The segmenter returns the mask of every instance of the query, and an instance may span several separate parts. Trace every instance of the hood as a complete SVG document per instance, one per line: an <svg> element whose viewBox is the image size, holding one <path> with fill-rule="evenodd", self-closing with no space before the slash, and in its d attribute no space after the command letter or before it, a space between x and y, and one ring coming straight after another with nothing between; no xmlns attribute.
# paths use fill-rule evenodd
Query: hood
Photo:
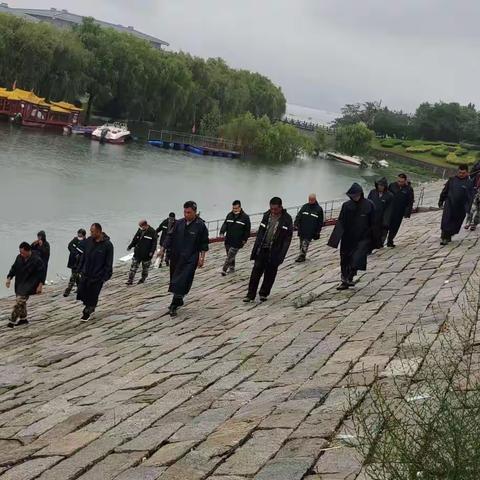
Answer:
<svg viewBox="0 0 480 480"><path fill-rule="evenodd" d="M375 182L375 187L378 191L378 186L381 185L383 185L386 192L388 189L388 182L386 178L384 177L382 177L382 178L376 181Z"/></svg>
<svg viewBox="0 0 480 480"><path fill-rule="evenodd" d="M45 231L42 230L37 233L37 237L41 237L40 238L44 243L46 240L46 235Z"/></svg>
<svg viewBox="0 0 480 480"><path fill-rule="evenodd" d="M356 194L361 194L361 197L364 197L364 193L362 188L357 182L353 183L349 190L345 194L351 198L351 197Z"/></svg>

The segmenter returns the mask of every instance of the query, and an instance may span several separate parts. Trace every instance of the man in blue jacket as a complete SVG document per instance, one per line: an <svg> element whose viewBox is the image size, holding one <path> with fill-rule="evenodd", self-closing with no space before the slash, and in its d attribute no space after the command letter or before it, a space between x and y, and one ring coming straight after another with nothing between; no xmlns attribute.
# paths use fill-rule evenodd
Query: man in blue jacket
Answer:
<svg viewBox="0 0 480 480"><path fill-rule="evenodd" d="M263 281L259 293L261 302L266 301L274 284L279 266L283 263L291 242L293 234L293 222L291 217L282 205L282 201L279 197L275 197L270 200L270 209L264 215L257 233L255 244L252 251L251 260L255 261L251 274L247 295L243 301L250 302L255 300L259 283L263 275Z"/></svg>
<svg viewBox="0 0 480 480"><path fill-rule="evenodd" d="M21 325L28 325L27 312L27 301L31 295L41 294L45 275L45 264L38 255L32 254L32 249L29 243L23 241L19 247L19 253L7 276L6 287L10 289L11 281L15 277L15 286L16 302L12 312L8 327L12 328Z"/></svg>
<svg viewBox="0 0 480 480"><path fill-rule="evenodd" d="M99 223L93 223L90 229L91 236L85 241L85 251L83 255L80 268L81 278L77 292L77 299L82 301L84 305L82 321L88 321L91 315L97 307L99 295L105 282L111 278L113 271L113 262L114 248L108 236L103 232L102 227Z"/></svg>

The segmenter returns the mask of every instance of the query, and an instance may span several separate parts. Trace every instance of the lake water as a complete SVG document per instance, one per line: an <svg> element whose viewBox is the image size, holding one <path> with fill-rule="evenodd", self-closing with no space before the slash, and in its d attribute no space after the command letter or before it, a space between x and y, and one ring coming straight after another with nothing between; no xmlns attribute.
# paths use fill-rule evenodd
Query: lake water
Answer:
<svg viewBox="0 0 480 480"><path fill-rule="evenodd" d="M181 215L183 202L190 199L197 201L203 218L207 220L223 217L229 210L232 200L241 198L246 212L256 212L268 209L268 199L276 195L281 196L286 206L303 204L309 192L316 192L320 200L339 199L354 180L368 186L379 172L364 170L323 159L303 159L287 164L271 164L257 160L229 160L160 150L141 141L122 146L101 145L86 138L19 128L0 122L0 272L4 278L17 253L18 244L22 241L34 241L38 230L45 230L52 249L48 280L57 281L66 276L67 244L80 227L88 229L92 222L100 222L110 236L115 247L115 259L126 254L126 247L136 230L139 218L147 218L155 228L172 210ZM2 280L0 287L0 296L8 293Z"/></svg>

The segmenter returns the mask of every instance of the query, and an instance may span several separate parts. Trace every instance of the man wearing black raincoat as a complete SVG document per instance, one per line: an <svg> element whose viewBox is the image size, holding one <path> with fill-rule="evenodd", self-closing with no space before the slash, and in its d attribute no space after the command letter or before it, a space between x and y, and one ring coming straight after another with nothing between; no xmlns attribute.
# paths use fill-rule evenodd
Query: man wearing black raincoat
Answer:
<svg viewBox="0 0 480 480"><path fill-rule="evenodd" d="M85 248L86 236L86 230L82 228L77 231L77 236L70 241L68 245L69 256L67 266L71 271L70 278L66 289L63 294L64 297L68 297L70 294L74 286L78 286L80 279L80 274L79 267L81 263L81 258L84 252Z"/></svg>
<svg viewBox="0 0 480 480"><path fill-rule="evenodd" d="M263 281L259 291L260 301L266 301L270 293L276 278L279 266L283 263L289 248L293 234L293 222L291 217L282 205L282 201L279 197L275 197L270 200L270 209L264 214L257 232L256 240L251 255L251 259L255 262L251 273L247 295L243 301L246 302L251 302L255 300L259 283L263 275Z"/></svg>
<svg viewBox="0 0 480 480"><path fill-rule="evenodd" d="M159 242L159 248L157 256L158 262L158 268L162 267L163 262L164 258L166 266L169 266L170 259L169 256L169 251L165 249L165 244L168 234L174 227L176 220L174 212L170 212L168 218L162 221L158 228L156 230L157 235L160 235Z"/></svg>
<svg viewBox="0 0 480 480"><path fill-rule="evenodd" d="M308 198L308 203L302 206L296 217L294 225L298 232L300 243L300 253L296 260L297 263L304 262L311 242L313 240L318 240L324 223L324 213L322 207L318 204L317 199L315 194L310 194Z"/></svg>
<svg viewBox="0 0 480 480"><path fill-rule="evenodd" d="M85 242L85 250L82 256L80 268L81 276L77 291L77 299L83 302L84 306L82 318L82 321L88 321L91 315L95 310L98 302L99 295L105 282L111 278L113 271L113 264L114 248L107 234L103 232L102 227L99 223L93 223L90 229L91 236Z"/></svg>
<svg viewBox="0 0 480 480"><path fill-rule="evenodd" d="M176 222L172 230L168 233L165 245L166 249L170 250L170 283L169 290L173 295L172 301L169 310L171 316L176 316L178 308L184 305L184 298L190 291L194 278L197 267L202 268L204 265L206 252L209 250L209 243L208 230L203 220L197 214L197 205L194 201L189 201L184 204L184 218Z"/></svg>
<svg viewBox="0 0 480 480"><path fill-rule="evenodd" d="M329 240L328 245L333 248L337 248L340 243L341 277L341 285L336 289L343 290L355 285L353 279L358 270L366 270L367 262L367 256L371 250L372 238L372 230L374 219L374 204L369 200L364 198L364 193L362 187L354 182L346 194L351 199L343 204L337 222Z"/></svg>
<svg viewBox="0 0 480 480"><path fill-rule="evenodd" d="M403 218L410 218L412 212L414 201L414 191L407 179L406 175L402 173L398 175L397 181L389 185L389 190L393 195L391 215L388 235L387 246L393 248L395 247L394 240L400 228Z"/></svg>
<svg viewBox="0 0 480 480"><path fill-rule="evenodd" d="M147 279L153 256L156 250L158 237L156 231L148 224L147 220L143 219L139 221L139 227L130 244L128 245L127 250L134 248L134 253L128 278L126 285L132 285L135 276L139 266L142 265L142 273L138 284L143 284Z"/></svg>
<svg viewBox="0 0 480 480"><path fill-rule="evenodd" d="M375 182L375 188L370 191L368 198L375 206L374 220L372 230L372 249L378 249L383 248L388 231L390 223L393 195L392 193L388 191L388 184L387 179L384 177Z"/></svg>
<svg viewBox="0 0 480 480"><path fill-rule="evenodd" d="M449 178L440 195L439 203L439 207L444 208L441 225L441 245L446 245L451 241L451 237L459 232L466 215L469 211L472 203L474 192L473 182L468 174L468 167L465 165L460 165L456 176Z"/></svg>
<svg viewBox="0 0 480 480"><path fill-rule="evenodd" d="M46 233L42 230L37 233L37 240L32 243L31 246L32 252L40 257L44 265L44 278L42 279L42 283L45 284L47 275L49 261L50 255L50 245L46 238Z"/></svg>

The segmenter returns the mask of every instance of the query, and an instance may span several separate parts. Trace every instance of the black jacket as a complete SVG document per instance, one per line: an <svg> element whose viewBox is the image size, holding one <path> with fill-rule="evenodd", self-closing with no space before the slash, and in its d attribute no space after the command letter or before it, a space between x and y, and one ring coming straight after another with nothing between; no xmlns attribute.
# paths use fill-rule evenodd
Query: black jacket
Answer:
<svg viewBox="0 0 480 480"><path fill-rule="evenodd" d="M104 232L102 238L98 243L90 236L85 242L85 252L81 260L80 271L83 277L91 282L105 282L111 278L113 271L113 262L114 248L108 236Z"/></svg>
<svg viewBox="0 0 480 480"><path fill-rule="evenodd" d="M283 263L289 248L293 234L293 222L292 218L285 209L283 209L271 248L270 249L270 261L274 264L279 265ZM263 217L258 230L255 243L251 255L251 260L255 260L261 251L264 241L270 216L270 211L266 211Z"/></svg>
<svg viewBox="0 0 480 480"><path fill-rule="evenodd" d="M374 222L376 226L381 227L387 227L390 225L390 221L392 209L393 194L388 190L388 184L387 179L383 178L378 181L374 183L376 188L371 190L367 198L373 203L375 207L375 211ZM383 194L380 196L378 189L378 185L383 185L384 189Z"/></svg>
<svg viewBox="0 0 480 480"><path fill-rule="evenodd" d="M23 296L27 296L36 294L36 290L39 284L44 282L45 274L45 266L39 255L31 253L33 254L25 260L21 255L18 255L7 276L10 279L15 278L15 294Z"/></svg>
<svg viewBox="0 0 480 480"><path fill-rule="evenodd" d="M439 200L439 206L444 208L441 225L442 231L449 234L457 234L460 230L466 215L470 209L474 196L474 185L472 180L468 177L461 179L456 176L449 178L442 191Z"/></svg>
<svg viewBox="0 0 480 480"><path fill-rule="evenodd" d="M146 230L138 229L136 233L128 247L128 251L129 250L134 247L134 258L141 261L147 261L152 258L156 250L158 237L156 231L150 225Z"/></svg>
<svg viewBox="0 0 480 480"><path fill-rule="evenodd" d="M412 212L414 201L414 192L412 187L408 184L401 188L396 181L390 184L389 191L393 194L392 207L392 211L391 215L393 221L397 218L409 218Z"/></svg>
<svg viewBox="0 0 480 480"><path fill-rule="evenodd" d="M312 240L318 240L324 221L324 213L322 207L316 202L313 204L307 203L300 208L295 220L295 226L298 230L298 235L301 239Z"/></svg>
<svg viewBox="0 0 480 480"><path fill-rule="evenodd" d="M50 256L50 246L49 242L45 238L42 245L39 244L38 240L31 244L32 252L36 255L43 261L44 267L44 278L42 279L42 283L45 283L48 269L48 265Z"/></svg>
<svg viewBox="0 0 480 480"><path fill-rule="evenodd" d="M68 244L69 256L68 260L67 267L73 270L73 271L77 271L81 261L81 257L85 250L85 245L86 239L79 239L78 237L74 237Z"/></svg>
<svg viewBox="0 0 480 480"><path fill-rule="evenodd" d="M171 257L171 261L175 263L180 259L197 264L200 251L209 251L209 243L208 230L203 220L198 217L187 225L185 219L178 220L171 232L168 233L165 246L170 251Z"/></svg>
<svg viewBox="0 0 480 480"><path fill-rule="evenodd" d="M164 219L156 230L156 234L160 234L159 244L162 248L164 246L167 236L167 235L174 227L177 219L168 217L169 218Z"/></svg>
<svg viewBox="0 0 480 480"><path fill-rule="evenodd" d="M343 203L340 214L337 221L328 243L329 246L336 249L341 242L341 252L347 252L356 250L360 246L362 251L368 252L370 248L372 237L372 229L374 218L374 206L371 201L363 197L363 190L358 184L354 183L351 188L346 194L350 196L356 193L362 193L362 198L357 202L350 200Z"/></svg>
<svg viewBox="0 0 480 480"><path fill-rule="evenodd" d="M225 235L225 245L236 248L242 248L249 238L251 231L251 224L249 216L242 210L239 214L235 215L233 212L229 212L220 230L220 235Z"/></svg>

